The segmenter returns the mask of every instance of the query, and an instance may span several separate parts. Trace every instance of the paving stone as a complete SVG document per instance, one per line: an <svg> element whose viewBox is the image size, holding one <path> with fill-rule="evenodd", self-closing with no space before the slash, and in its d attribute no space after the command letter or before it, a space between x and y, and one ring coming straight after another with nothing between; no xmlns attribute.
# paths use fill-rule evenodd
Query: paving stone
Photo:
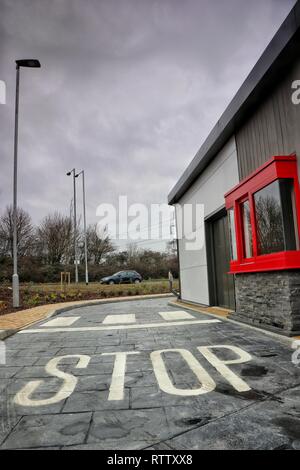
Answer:
<svg viewBox="0 0 300 470"><path fill-rule="evenodd" d="M102 391L94 391L74 392L68 399L67 397L66 403L63 409L63 413L73 412L77 412L102 410L129 409L129 390L125 389L124 392L124 399L116 401L108 401L108 390Z"/></svg>
<svg viewBox="0 0 300 470"><path fill-rule="evenodd" d="M39 358L36 356L32 355L30 356L23 356L10 358L9 355L6 359L7 366L15 367L16 366L31 366L35 364L38 360Z"/></svg>
<svg viewBox="0 0 300 470"><path fill-rule="evenodd" d="M168 451L172 450L168 445L163 442L160 443L156 444L155 444L152 446L144 448L144 450L153 451L161 450Z"/></svg>
<svg viewBox="0 0 300 470"><path fill-rule="evenodd" d="M125 387L132 388L140 387L157 386L157 381L155 376L153 372L149 371L138 371L140 372L127 373L125 377Z"/></svg>
<svg viewBox="0 0 300 470"><path fill-rule="evenodd" d="M102 363L93 363L95 364L90 363L86 368L76 368L76 369L71 365L60 368L75 375L79 377L79 376L92 375L105 375L112 374L113 368L113 363L104 362Z"/></svg>
<svg viewBox="0 0 300 470"><path fill-rule="evenodd" d="M23 367L17 367L4 365L0 365L0 379L4 379L13 377L14 376L19 372L21 371Z"/></svg>
<svg viewBox="0 0 300 470"><path fill-rule="evenodd" d="M57 392L61 386L63 382L62 380L54 377L41 378L42 382L39 386L37 390L40 393L47 393L52 394ZM6 392L10 395L14 395L22 389L28 382L28 378L13 378L9 379L6 387ZM33 378L32 380L37 380Z"/></svg>
<svg viewBox="0 0 300 470"><path fill-rule="evenodd" d="M111 375L97 375L93 376L79 376L75 391L91 391L106 390L109 388L111 381ZM39 386L37 390L38 393L44 393L55 394L61 387L63 383L62 379L53 377L42 378L42 382ZM7 393L11 395L14 395L22 389L28 382L28 378L23 378L21 379L12 379L6 380L5 384L0 383L0 390L5 388ZM65 387L64 390L67 391L68 387ZM128 379L126 382L131 380Z"/></svg>
<svg viewBox="0 0 300 470"><path fill-rule="evenodd" d="M142 441L149 445L161 439L166 439L171 433L165 415L161 410L155 409L147 410L125 410L106 412L98 412L94 413L92 422L88 438L88 443L102 442L105 447L105 440L115 440L117 445L121 445L124 449L124 444L128 446L128 442Z"/></svg>
<svg viewBox="0 0 300 470"><path fill-rule="evenodd" d="M16 378L42 378L49 377L49 374L46 372L44 367L40 366L34 366L36 365L32 366L28 366L20 368L19 373L18 371L15 375Z"/></svg>
<svg viewBox="0 0 300 470"><path fill-rule="evenodd" d="M37 450L52 451L52 450L56 451L61 449L61 447L59 446L52 446L48 447L46 446L44 447L33 447L29 449L32 450ZM28 450L25 448L20 448L20 450Z"/></svg>
<svg viewBox="0 0 300 470"><path fill-rule="evenodd" d="M151 386L147 387L142 387L144 388L136 387L131 388L131 409L142 409L159 407L163 407L163 393L159 390L158 386Z"/></svg>
<svg viewBox="0 0 300 470"><path fill-rule="evenodd" d="M127 373L130 373L143 371L147 372L148 371L153 371L152 363L150 359L150 353L153 350L145 352L144 350L141 354L135 355L128 355L127 358L126 365L126 369Z"/></svg>
<svg viewBox="0 0 300 470"><path fill-rule="evenodd" d="M6 389L0 391L0 445L5 438L13 428L20 418L17 414L14 406Z"/></svg>
<svg viewBox="0 0 300 470"><path fill-rule="evenodd" d="M59 367L62 370L66 370L65 365L70 365L70 372L72 367L74 370L74 374L76 375L77 368L76 370L75 366L79 360L75 357L61 357L61 356L65 356L58 353L55 357L60 356ZM44 356L37 360L37 362L33 365L38 366L43 366L45 367L50 360L55 356ZM90 365L94 356L90 356L89 354L86 355L90 357ZM78 355L78 352L72 352L74 353L69 356Z"/></svg>
<svg viewBox="0 0 300 470"><path fill-rule="evenodd" d="M204 422L195 429L171 440L166 442L172 449L180 450L193 449L203 450L204 449L230 449L234 450L241 449L261 449L268 450L280 448L291 449L299 446L300 438L299 391L295 397L295 391L290 391L288 395L283 394L272 400L256 404L241 411L209 423Z"/></svg>
<svg viewBox="0 0 300 470"><path fill-rule="evenodd" d="M224 321L211 325L187 325L180 327L169 326L163 329L115 330L67 333L19 334L6 340L9 361L16 361L14 366L0 366L0 386L2 413L6 420L6 427L0 428L0 441L12 448L43 448L129 450L140 449L168 450L194 447L201 448L203 435L203 448L232 448L236 445L241 447L300 448L297 434L300 396L295 386L300 383L300 368L291 363L292 350L283 343L263 333ZM216 390L207 394L189 397L168 394L160 390L153 369L150 353L156 349L188 349L216 382ZM91 358L87 368L76 368L77 358L63 358L59 364L59 370L76 376L78 380L75 390L70 397L54 405L34 407L21 407L12 403L13 396L29 381L38 379L43 381L32 397L39 399L49 398L58 391L64 381L48 374L44 368L51 358L66 354L85 354ZM80 308L66 314L80 316L76 326L99 325L107 315L135 314L137 323L162 322L158 311L172 311L175 307L168 307L166 298ZM253 355L249 363L229 365L230 369L241 377L252 389L248 392L238 393L200 353L196 347L217 344L238 346ZM171 381L178 389L192 389L200 386L198 380L178 353L166 353L164 359ZM127 356L125 380L125 399L121 401L108 401L108 397L116 355L106 356L101 354L134 351L141 354ZM59 434L64 422L64 417L86 415L91 416L92 412L95 416L88 436L89 420L84 438L69 440ZM41 419L41 434L54 431L53 438L41 440L35 419ZM225 349L213 350L222 359L234 359L235 355ZM254 430L256 409L258 418L258 439L250 433ZM259 437L264 425L267 430L268 438L264 440ZM280 422L273 421L278 406ZM287 429L291 429L295 436L288 436ZM24 417L32 420L22 424ZM226 423L230 423L228 437ZM51 415L56 423L52 427ZM247 424L244 437L244 420ZM213 429L211 434L205 429Z"/></svg>
<svg viewBox="0 0 300 470"><path fill-rule="evenodd" d="M64 406L66 400L62 400L57 403L53 404L34 406L22 406L14 403L13 398L14 400L14 394L10 395L11 405L14 409L14 413L19 416L30 415L42 415L51 413L56 414L60 413ZM55 394L52 392L43 393L37 392L32 395L31 399L41 400L45 400L50 398Z"/></svg>
<svg viewBox="0 0 300 470"><path fill-rule="evenodd" d="M8 378L4 378L6 379L1 379L0 384L0 394L1 392L1 391L5 390L5 392L8 388L10 383L10 379Z"/></svg>
<svg viewBox="0 0 300 470"><path fill-rule="evenodd" d="M56 355L62 356L67 355L81 354L84 355L93 355L96 351L97 348L95 347L88 347L84 348L76 347L77 348L71 347L66 347L59 349Z"/></svg>
<svg viewBox="0 0 300 470"><path fill-rule="evenodd" d="M40 347L32 348L29 347L25 349L20 349L17 357L25 357L27 358L31 356L42 357L40 356L47 355L53 356L55 355L59 352L60 348L58 347L49 347L45 348L44 346L38 346Z"/></svg>
<svg viewBox="0 0 300 470"><path fill-rule="evenodd" d="M110 386L111 380L111 376L110 374L108 375L102 375L80 376L78 380L78 382L76 386L76 392L87 391L101 391L108 390Z"/></svg>
<svg viewBox="0 0 300 470"><path fill-rule="evenodd" d="M85 348L95 348L98 346L98 342L96 340L87 342L85 341L77 341L75 342L70 340L66 343L65 341L57 341L53 343L53 347L64 348L64 347L73 348L71 349L77 348L81 350Z"/></svg>
<svg viewBox="0 0 300 470"><path fill-rule="evenodd" d="M91 413L78 413L74 414L65 414L55 415L47 414L39 416L25 416L22 418L1 447L3 449L14 449L38 447L47 447L79 444L83 443L87 434L89 428L91 417Z"/></svg>
<svg viewBox="0 0 300 470"><path fill-rule="evenodd" d="M133 441L125 439L118 439L116 442L116 439L105 439L105 440L94 443L63 447L62 450L142 450L149 445L149 441L143 441L137 440Z"/></svg>
<svg viewBox="0 0 300 470"><path fill-rule="evenodd" d="M41 348L46 349L52 347L56 347L54 342L52 340L47 342L38 335L23 335L17 334L12 336L5 340L5 343L8 351L20 352L22 350L34 348Z"/></svg>

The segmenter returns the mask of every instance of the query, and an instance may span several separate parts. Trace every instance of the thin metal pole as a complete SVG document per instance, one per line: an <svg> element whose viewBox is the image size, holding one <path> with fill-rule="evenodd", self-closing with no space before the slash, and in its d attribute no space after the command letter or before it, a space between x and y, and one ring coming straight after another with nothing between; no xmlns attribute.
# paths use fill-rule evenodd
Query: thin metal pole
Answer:
<svg viewBox="0 0 300 470"><path fill-rule="evenodd" d="M83 206L84 226L84 233L85 253L85 277L86 285L88 285L89 281L88 272L88 268L87 249L87 237L86 218L86 210L85 191L85 174L83 169L82 171L82 175L83 195Z"/></svg>
<svg viewBox="0 0 300 470"><path fill-rule="evenodd" d="M14 145L14 162L13 185L13 274L12 278L13 298L13 307L16 308L20 306L19 295L19 281L17 259L17 181L18 147L18 126L19 104L19 89L20 69L18 65L16 67L16 85L15 108L15 122Z"/></svg>
<svg viewBox="0 0 300 470"><path fill-rule="evenodd" d="M74 253L75 273L75 283L78 283L78 273L77 254L77 224L76 205L76 184L75 177L76 173L75 168L71 171L73 172L73 181L74 201Z"/></svg>

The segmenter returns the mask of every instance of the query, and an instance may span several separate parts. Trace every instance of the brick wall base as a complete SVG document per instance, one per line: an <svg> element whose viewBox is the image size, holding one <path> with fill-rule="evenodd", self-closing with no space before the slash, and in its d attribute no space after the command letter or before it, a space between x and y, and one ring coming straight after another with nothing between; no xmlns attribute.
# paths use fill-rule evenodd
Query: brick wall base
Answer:
<svg viewBox="0 0 300 470"><path fill-rule="evenodd" d="M235 275L236 312L232 313L229 318L282 333L289 336L300 335L300 271L296 271L277 271L258 273L243 273Z"/></svg>

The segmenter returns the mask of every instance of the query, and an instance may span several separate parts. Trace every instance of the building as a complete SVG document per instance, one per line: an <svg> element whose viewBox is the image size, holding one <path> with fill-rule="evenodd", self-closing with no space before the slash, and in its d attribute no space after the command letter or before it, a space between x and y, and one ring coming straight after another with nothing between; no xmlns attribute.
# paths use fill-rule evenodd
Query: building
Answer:
<svg viewBox="0 0 300 470"><path fill-rule="evenodd" d="M201 233L204 238L204 245L196 251L187 250L187 236L178 239L181 294L182 300L197 304L219 306L233 310L231 318L289 335L300 334L300 196L298 176L300 165L300 3L298 1L225 111L192 161L170 193L168 199L170 204L175 206L177 223L183 207L187 204L204 204L204 218L196 219L193 231Z"/></svg>

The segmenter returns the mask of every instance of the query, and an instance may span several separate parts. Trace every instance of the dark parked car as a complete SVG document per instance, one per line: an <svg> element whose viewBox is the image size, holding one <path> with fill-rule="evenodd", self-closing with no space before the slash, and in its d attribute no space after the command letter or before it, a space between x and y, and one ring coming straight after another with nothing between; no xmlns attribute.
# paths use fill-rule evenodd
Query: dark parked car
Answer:
<svg viewBox="0 0 300 470"><path fill-rule="evenodd" d="M141 282L142 282L142 276L138 273L135 271L121 271L116 273L111 276L105 277L100 280L100 283L105 284L116 284L129 283L133 283L137 284Z"/></svg>

